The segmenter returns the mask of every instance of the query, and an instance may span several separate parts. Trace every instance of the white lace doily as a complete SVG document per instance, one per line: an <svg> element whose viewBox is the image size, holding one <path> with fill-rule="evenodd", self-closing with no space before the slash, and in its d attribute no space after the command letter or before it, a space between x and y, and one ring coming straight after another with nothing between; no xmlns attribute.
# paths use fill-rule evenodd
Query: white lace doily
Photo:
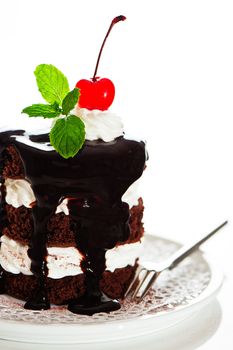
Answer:
<svg viewBox="0 0 233 350"><path fill-rule="evenodd" d="M101 313L91 316L77 315L67 311L66 307L54 306L49 310L45 311L37 311L25 310L23 307L24 303L20 301L5 295L0 295L0 319L3 320L35 324L51 324L74 324L79 325L102 324L108 322L130 320L142 317L148 317L171 311L178 308L191 304L207 289L211 279L211 271L208 264L203 257L201 252L197 252L183 262L172 271L162 274L157 281L155 286L142 302L138 303L133 302L128 299L122 301L122 306L120 310L109 313ZM147 235L145 238L142 259L149 261L159 262L169 257L175 251L180 247L177 243L153 236Z"/></svg>

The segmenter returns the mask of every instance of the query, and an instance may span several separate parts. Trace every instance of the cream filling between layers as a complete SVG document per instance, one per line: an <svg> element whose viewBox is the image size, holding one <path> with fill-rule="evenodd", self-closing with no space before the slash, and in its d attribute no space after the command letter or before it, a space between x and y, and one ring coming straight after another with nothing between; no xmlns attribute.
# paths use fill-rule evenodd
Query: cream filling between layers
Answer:
<svg viewBox="0 0 233 350"><path fill-rule="evenodd" d="M13 179L7 178L4 184L6 188L6 203L13 206L13 207L17 208L23 205L28 208L32 208L32 203L36 201L36 199L30 184L29 182L23 179ZM139 198L137 189L138 187L138 180L132 184L123 196L122 199L124 202L128 203L130 208L133 206L138 204L138 198ZM56 214L62 212L66 215L69 215L69 210L67 205L69 200L65 198L58 206L56 210Z"/></svg>
<svg viewBox="0 0 233 350"><path fill-rule="evenodd" d="M76 247L72 247L64 248L52 247L47 248L48 254L46 258L48 270L48 277L55 279L62 278L68 276L74 276L83 273L80 267L80 263L82 259L82 256ZM0 264L4 270L13 274L17 274L21 273L25 275L33 275L30 269L31 265L31 261L27 253L28 247L27 245L23 245L9 238L5 234L1 237L0 260ZM106 252L106 269L112 272L116 269L125 267L128 265L134 266L136 259L141 256L142 242L137 242L116 247Z"/></svg>

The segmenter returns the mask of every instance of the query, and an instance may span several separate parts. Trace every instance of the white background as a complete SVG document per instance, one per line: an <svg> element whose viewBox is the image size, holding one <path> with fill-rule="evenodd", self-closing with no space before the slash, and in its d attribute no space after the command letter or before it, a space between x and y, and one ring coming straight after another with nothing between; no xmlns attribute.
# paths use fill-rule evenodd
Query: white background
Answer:
<svg viewBox="0 0 233 350"><path fill-rule="evenodd" d="M116 97L111 109L123 118L126 130L147 140L150 158L141 188L146 208L144 221L147 230L155 234L184 242L206 233L225 220L230 220L227 228L206 245L205 249L215 254L226 275L225 285L219 298L223 314L221 325L216 333L201 349L219 348L224 341L228 350L233 344L231 317L233 307L232 296L232 266L233 170L233 99L233 2L224 0L170 0L164 1L143 0L92 1L68 0L10 0L6 1L0 0L0 126L11 123L16 128L29 123L29 119L19 114L23 107L43 101L37 90L33 71L39 63L52 63L62 70L69 80L71 88L79 79L92 77L99 48L112 18L121 14L127 16L127 21L118 23L111 33L103 53L98 75L112 79L116 88Z"/></svg>

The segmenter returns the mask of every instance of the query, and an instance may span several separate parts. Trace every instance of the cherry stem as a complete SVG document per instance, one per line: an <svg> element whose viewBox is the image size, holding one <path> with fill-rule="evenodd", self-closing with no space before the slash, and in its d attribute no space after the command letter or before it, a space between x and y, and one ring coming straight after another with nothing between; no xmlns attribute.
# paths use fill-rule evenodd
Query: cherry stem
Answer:
<svg viewBox="0 0 233 350"><path fill-rule="evenodd" d="M122 15L115 17L112 21L105 37L101 47L99 53L95 69L94 74L92 80L94 83L97 80L96 77L97 72L99 64L99 63L104 46L107 39L114 25L120 21L122 21L126 20L126 17Z"/></svg>

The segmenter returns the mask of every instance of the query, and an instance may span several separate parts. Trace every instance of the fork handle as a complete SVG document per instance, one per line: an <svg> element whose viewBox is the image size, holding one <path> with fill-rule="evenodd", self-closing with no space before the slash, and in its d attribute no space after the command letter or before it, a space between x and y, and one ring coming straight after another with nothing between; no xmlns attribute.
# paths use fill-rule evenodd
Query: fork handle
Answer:
<svg viewBox="0 0 233 350"><path fill-rule="evenodd" d="M196 250L206 241L211 237L229 222L227 221L226 221L223 223L211 232L195 243L190 245L186 245L178 250L171 258L171 261L169 258L170 264L165 268L171 270L174 268L182 261L192 253Z"/></svg>

